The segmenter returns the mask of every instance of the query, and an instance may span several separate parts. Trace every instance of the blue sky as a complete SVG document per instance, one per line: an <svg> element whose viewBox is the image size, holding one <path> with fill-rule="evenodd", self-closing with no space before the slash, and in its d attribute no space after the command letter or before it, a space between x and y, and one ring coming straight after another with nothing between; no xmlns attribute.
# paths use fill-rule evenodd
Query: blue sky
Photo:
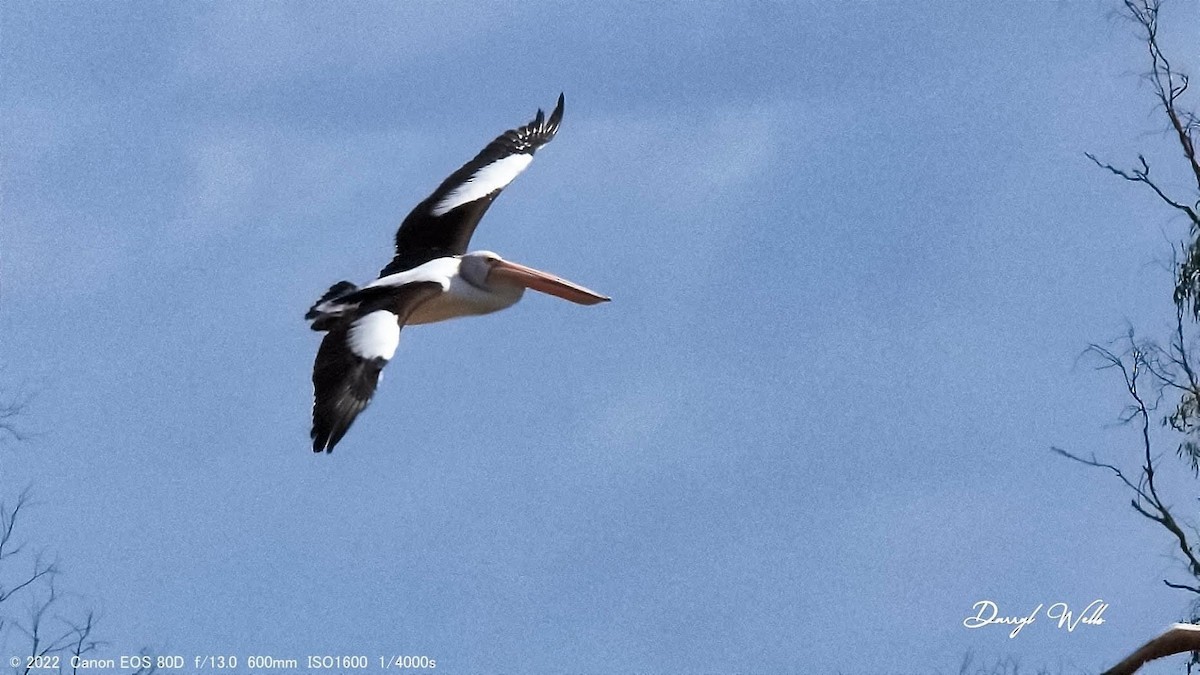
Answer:
<svg viewBox="0 0 1200 675"><path fill-rule="evenodd" d="M101 608L112 655L147 645L173 654L429 654L447 672L954 672L965 653L1072 671L1096 669L1185 613L1187 599L1159 582L1181 570L1165 538L1129 510L1113 482L1050 455L1050 445L1122 459L1134 445L1132 431L1111 425L1124 403L1118 382L1076 358L1088 343L1118 337L1129 323L1151 336L1170 324L1170 277L1159 264L1185 226L1150 198L1089 165L1084 152L1127 163L1143 150L1170 185L1177 155L1137 78L1144 52L1108 1L965 6L949 3L596 3L585 5L480 3L232 4L7 3L1 10L0 356L6 385L35 395L25 422L37 435L6 458L7 483L37 488L36 538L61 554L67 582ZM563 90L567 108L560 134L490 210L472 243L609 293L614 302L589 309L538 296L494 316L407 329L374 403L331 457L308 450L312 359L319 341L300 317L336 279L369 280L389 260L392 232L409 209L495 135L551 105ZM967 631L960 623L983 598L1015 613L1060 600L1082 607L1098 597L1111 604L1104 625L1065 633L1042 621L1010 641L1001 629ZM1200 35L1196 13L1180 3L1165 14L1165 41L1181 65Z"/></svg>

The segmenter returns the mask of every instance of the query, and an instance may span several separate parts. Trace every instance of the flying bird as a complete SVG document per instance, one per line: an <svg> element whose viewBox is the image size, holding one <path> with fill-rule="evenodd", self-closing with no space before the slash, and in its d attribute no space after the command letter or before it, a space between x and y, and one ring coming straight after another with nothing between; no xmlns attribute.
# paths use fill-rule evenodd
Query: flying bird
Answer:
<svg viewBox="0 0 1200 675"><path fill-rule="evenodd" d="M1105 672L1101 675L1132 675L1149 661L1189 651L1200 651L1200 625L1180 623L1176 623L1161 634L1140 647L1115 666Z"/></svg>
<svg viewBox="0 0 1200 675"><path fill-rule="evenodd" d="M442 321L463 316L488 314L513 306L528 288L586 305L609 301L608 297L548 273L505 260L491 251L466 252L471 236L491 203L531 162L536 151L554 138L562 118L565 98L561 95L548 119L540 108L532 122L503 133L444 181L404 219L395 236L395 256L375 280L361 287L345 280L334 284L305 314L313 330L326 333L316 356L313 374L314 395L312 437L314 452L331 452L372 399L383 369L395 354L402 326Z"/></svg>

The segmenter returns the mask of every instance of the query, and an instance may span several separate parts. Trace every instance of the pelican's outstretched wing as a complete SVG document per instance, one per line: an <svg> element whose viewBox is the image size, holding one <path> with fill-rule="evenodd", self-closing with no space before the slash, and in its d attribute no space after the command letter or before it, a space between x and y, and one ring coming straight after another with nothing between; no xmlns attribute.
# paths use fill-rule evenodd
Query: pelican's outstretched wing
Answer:
<svg viewBox="0 0 1200 675"><path fill-rule="evenodd" d="M529 165L536 150L551 141L559 128L564 108L564 97L560 94L557 105L547 119L540 108L534 119L524 126L507 131L488 144L479 154L448 177L433 193L414 208L398 229L395 240L396 252L394 259L381 272L380 277L409 269L435 258L466 253L470 239L481 218L497 195Z"/></svg>
<svg viewBox="0 0 1200 675"><path fill-rule="evenodd" d="M1200 650L1200 625L1176 623L1165 632L1139 648L1114 667L1106 671L1101 675L1131 675L1148 661L1179 653Z"/></svg>
<svg viewBox="0 0 1200 675"><path fill-rule="evenodd" d="M322 342L315 360L312 379L314 388L313 423L311 434L314 452L331 452L347 431L355 419L368 405L374 393L382 370L392 358L398 345L400 330L413 310L423 302L443 292L443 285L436 282L422 281L388 289L387 297L375 297L356 308L355 314L330 320L333 324L325 328L329 331Z"/></svg>

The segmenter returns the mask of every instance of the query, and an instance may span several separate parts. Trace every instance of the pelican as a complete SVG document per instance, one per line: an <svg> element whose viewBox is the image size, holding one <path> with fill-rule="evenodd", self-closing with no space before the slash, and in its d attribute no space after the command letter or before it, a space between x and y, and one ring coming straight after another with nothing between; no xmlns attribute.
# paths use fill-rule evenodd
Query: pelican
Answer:
<svg viewBox="0 0 1200 675"><path fill-rule="evenodd" d="M1175 623L1161 634L1140 647L1111 669L1104 671L1103 675L1132 675L1149 661L1181 653L1200 650L1200 625L1181 623Z"/></svg>
<svg viewBox="0 0 1200 675"><path fill-rule="evenodd" d="M394 357L402 326L436 322L464 316L489 314L516 304L528 288L584 305L607 302L610 298L551 274L503 259L491 251L466 252L471 236L490 204L531 162L536 151L554 138L563 115L564 101L562 94L548 119L540 108L530 123L499 135L471 160L454 172L404 219L395 236L395 256L375 280L361 287L347 281L336 282L305 314L314 331L326 332L317 354L313 373L314 399L311 435L313 451L330 453L371 400L384 367Z"/></svg>

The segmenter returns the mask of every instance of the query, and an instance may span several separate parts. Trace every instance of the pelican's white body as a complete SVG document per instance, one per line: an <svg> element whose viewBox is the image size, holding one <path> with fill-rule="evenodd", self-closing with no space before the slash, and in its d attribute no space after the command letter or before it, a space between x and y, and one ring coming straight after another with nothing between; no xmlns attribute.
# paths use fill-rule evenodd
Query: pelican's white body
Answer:
<svg viewBox="0 0 1200 675"><path fill-rule="evenodd" d="M450 278L446 292L434 297L418 306L408 318L407 324L422 324L438 322L460 317L493 313L512 306L522 298L525 288L505 285L493 285L491 290L484 290L466 281L460 273Z"/></svg>
<svg viewBox="0 0 1200 675"><path fill-rule="evenodd" d="M475 253L470 255L437 258L412 269L382 277L363 287L399 287L413 283L436 282L442 286L443 292L423 302L415 308L406 321L407 325L434 323L460 317L488 314L510 307L520 300L526 290L522 286L492 282L485 289L482 284L487 275L487 267ZM336 297L318 305L316 309L323 314L336 315L346 313L356 308L356 304L343 304Z"/></svg>

